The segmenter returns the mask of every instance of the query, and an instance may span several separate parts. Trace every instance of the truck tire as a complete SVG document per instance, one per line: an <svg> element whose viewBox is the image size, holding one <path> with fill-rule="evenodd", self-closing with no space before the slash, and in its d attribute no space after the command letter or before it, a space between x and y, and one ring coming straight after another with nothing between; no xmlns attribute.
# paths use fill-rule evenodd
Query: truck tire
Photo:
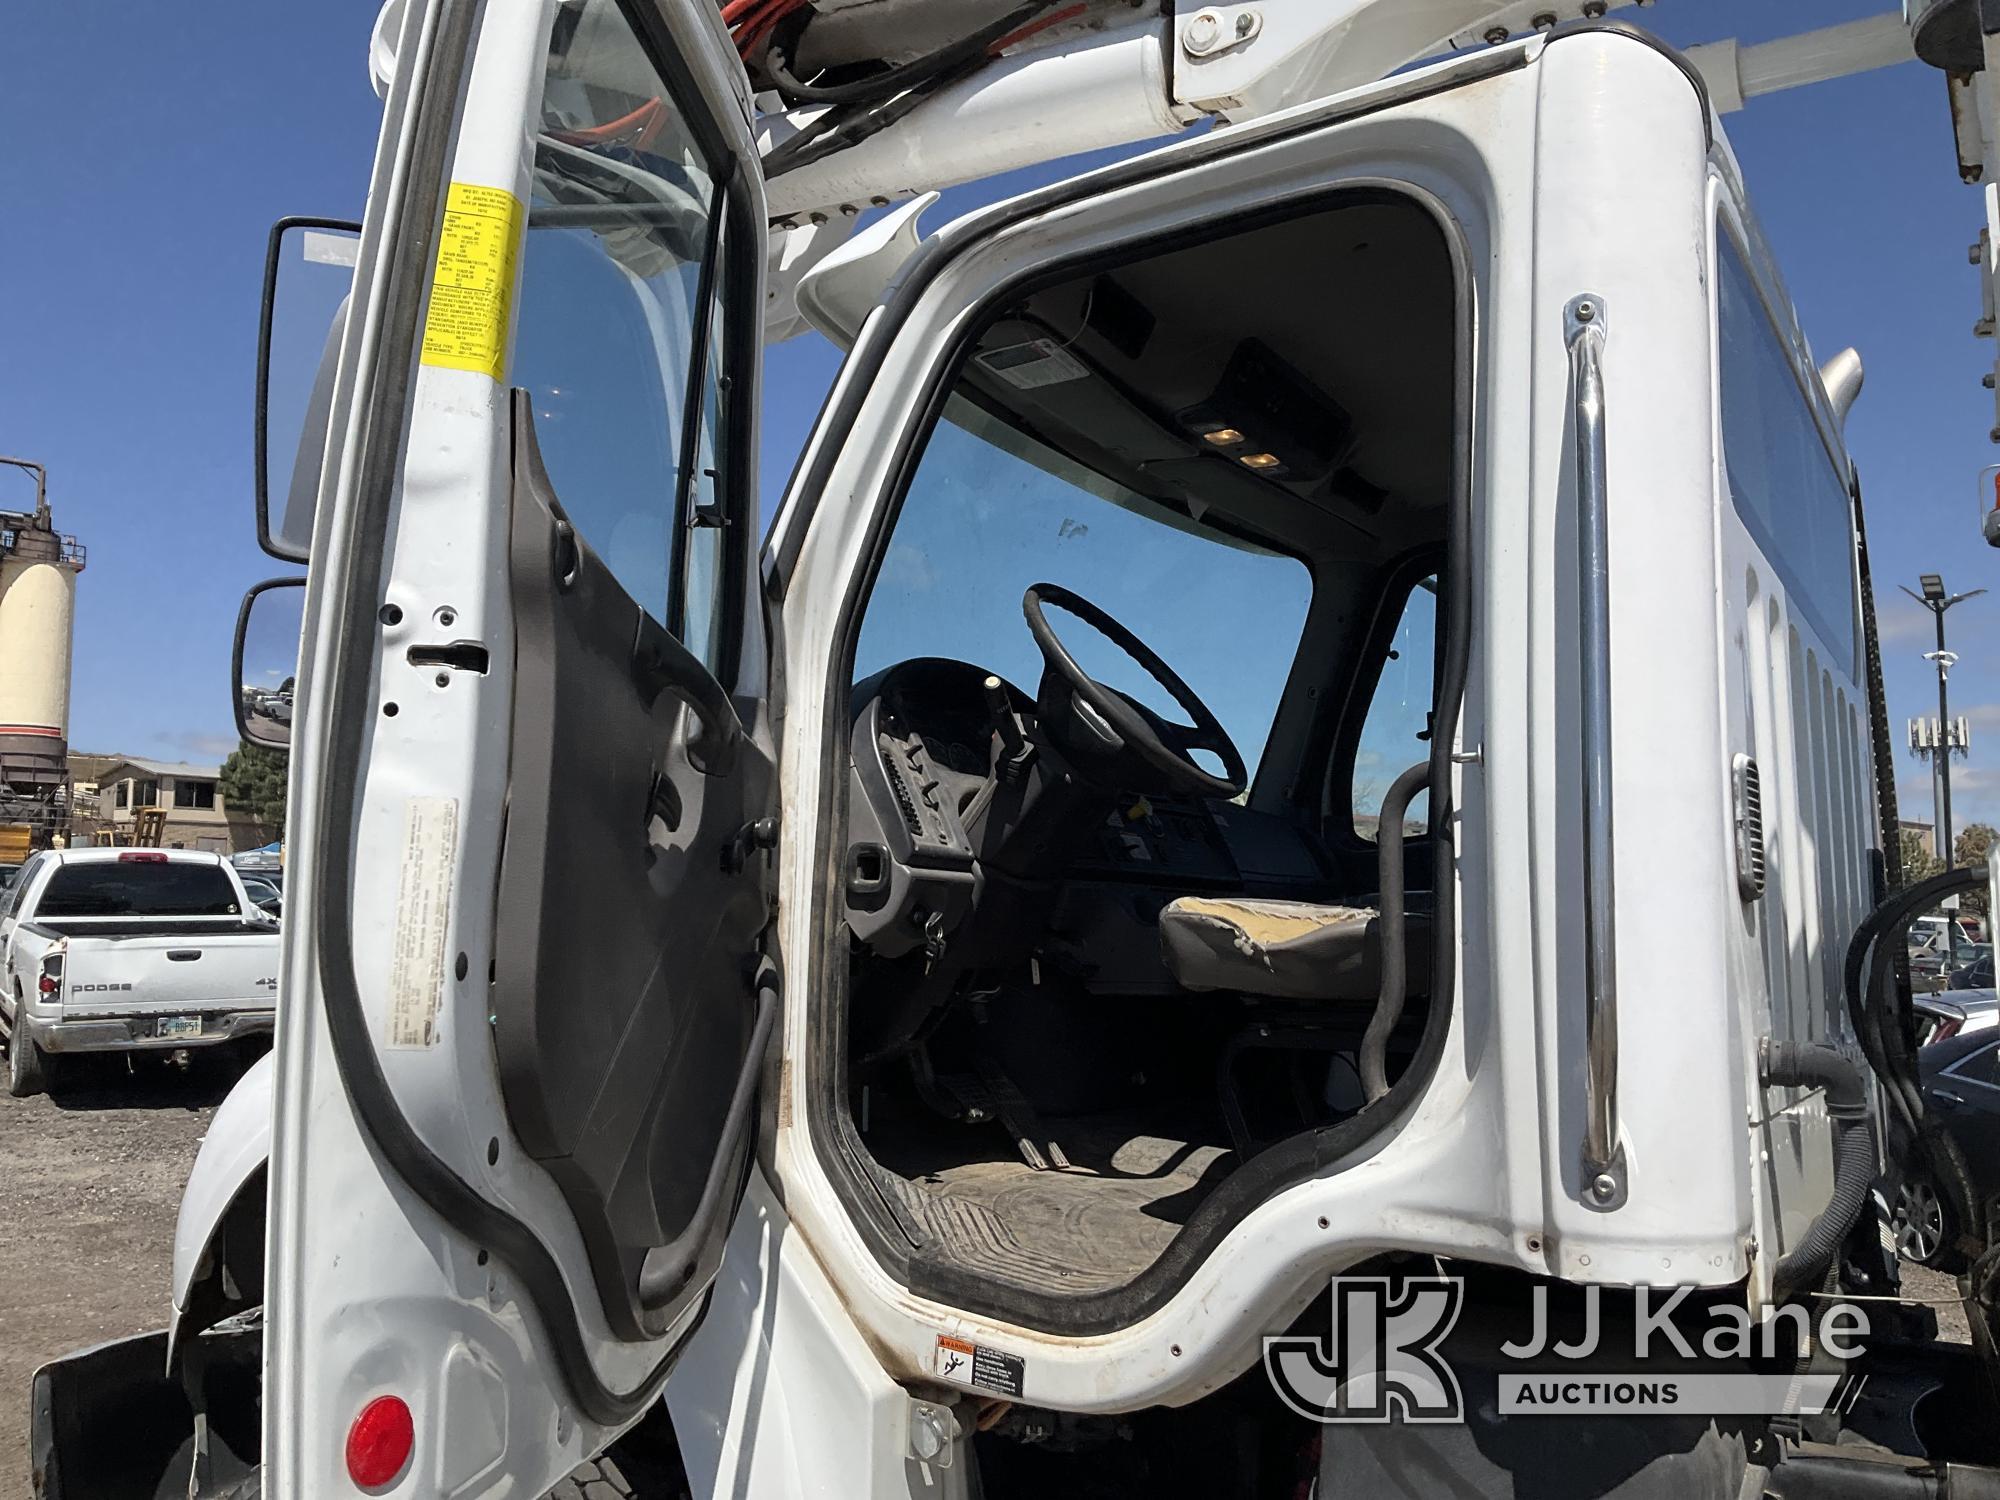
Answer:
<svg viewBox="0 0 2000 1500"><path fill-rule="evenodd" d="M576 1468L551 1491L545 1500L635 1500L639 1493L630 1484L616 1462L607 1455Z"/></svg>
<svg viewBox="0 0 2000 1500"><path fill-rule="evenodd" d="M8 1091L14 1098L24 1098L45 1092L49 1085L49 1059L26 1032L17 1007L14 1029L8 1040Z"/></svg>
<svg viewBox="0 0 2000 1500"><path fill-rule="evenodd" d="M614 1443L612 1451L574 1469L550 1491L544 1500L688 1500L689 1492L677 1463L655 1463L642 1451L627 1459L624 1467L615 1455L619 1445ZM263 1500L261 1469L201 1495L198 1500Z"/></svg>
<svg viewBox="0 0 2000 1500"><path fill-rule="evenodd" d="M643 1495L632 1487L614 1461L607 1456L575 1469L551 1491L545 1500L653 1500L652 1495ZM258 1470L218 1489L205 1492L199 1500L262 1500L263 1490L261 1474ZM669 1496L662 1496L660 1500L674 1500Z"/></svg>

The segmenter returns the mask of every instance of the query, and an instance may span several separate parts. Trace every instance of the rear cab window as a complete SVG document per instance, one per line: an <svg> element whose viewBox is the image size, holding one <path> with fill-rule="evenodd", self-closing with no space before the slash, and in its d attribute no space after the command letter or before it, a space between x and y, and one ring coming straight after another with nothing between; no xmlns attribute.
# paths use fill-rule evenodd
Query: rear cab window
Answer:
<svg viewBox="0 0 2000 1500"><path fill-rule="evenodd" d="M212 917L241 915L241 906L234 886L220 866L182 860L120 860L62 864L50 876L35 912L40 918L131 917Z"/></svg>
<svg viewBox="0 0 2000 1500"><path fill-rule="evenodd" d="M1717 233L1719 372L1725 470L1733 508L1785 585L1788 598L1823 642L1829 663L1850 679L1856 677L1856 585L1852 501L1787 344L1766 305L1744 254L1726 227Z"/></svg>

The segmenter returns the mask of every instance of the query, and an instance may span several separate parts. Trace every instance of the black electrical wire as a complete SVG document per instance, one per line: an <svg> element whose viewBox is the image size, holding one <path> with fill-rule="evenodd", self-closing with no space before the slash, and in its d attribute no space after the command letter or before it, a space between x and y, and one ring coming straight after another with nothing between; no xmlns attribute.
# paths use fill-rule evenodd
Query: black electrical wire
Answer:
<svg viewBox="0 0 2000 1500"><path fill-rule="evenodd" d="M766 181L852 147L903 118L937 91L977 71L984 64L984 57L975 57L891 99L870 107L835 106L761 158L761 168Z"/></svg>
<svg viewBox="0 0 2000 1500"><path fill-rule="evenodd" d="M794 77L782 48L774 44L764 54L763 66L781 96L790 104L868 105L882 103L905 90L934 80L940 75L972 61L982 61L992 45L1048 9L1056 0L1031 0L962 38L926 55L843 84L824 85L808 84Z"/></svg>

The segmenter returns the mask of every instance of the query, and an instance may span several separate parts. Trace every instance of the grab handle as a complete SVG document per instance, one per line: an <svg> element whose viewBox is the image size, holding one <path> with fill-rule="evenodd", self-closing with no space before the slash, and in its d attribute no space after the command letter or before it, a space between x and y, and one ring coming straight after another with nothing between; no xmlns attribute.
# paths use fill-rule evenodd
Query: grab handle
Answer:
<svg viewBox="0 0 2000 1500"><path fill-rule="evenodd" d="M1582 1158L1584 1197L1595 1208L1618 1207L1626 1197L1626 1167L1618 1139L1618 1005L1616 964L1607 473L1603 365L1606 323L1603 298L1585 292L1565 306L1565 340L1569 356L1573 400L1579 552L1579 644L1582 687L1582 722L1586 1032L1586 1088Z"/></svg>

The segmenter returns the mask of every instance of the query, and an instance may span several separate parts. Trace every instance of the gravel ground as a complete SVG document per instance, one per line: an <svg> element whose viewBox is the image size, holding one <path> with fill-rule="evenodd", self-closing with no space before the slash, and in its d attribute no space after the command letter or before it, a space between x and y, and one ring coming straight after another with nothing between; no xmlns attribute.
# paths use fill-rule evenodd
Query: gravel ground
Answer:
<svg viewBox="0 0 2000 1500"><path fill-rule="evenodd" d="M213 1112L241 1071L236 1059L203 1057L185 1074L149 1061L130 1074L118 1060L84 1059L57 1096L15 1100L0 1092L0 1498L28 1495L27 1398L31 1373L46 1360L84 1347L164 1325L169 1302L173 1232L181 1191ZM1970 1339L1952 1278L1906 1264L1903 1283L1907 1296L1937 1303L1941 1338L1962 1344ZM590 1465L554 1492L556 1496L610 1497L633 1494L609 1472ZM639 1494L684 1494L674 1482Z"/></svg>
<svg viewBox="0 0 2000 1500"><path fill-rule="evenodd" d="M121 1059L84 1058L58 1096L14 1100L0 1091L0 1498L29 1495L27 1432L28 1388L33 1370L53 1356L164 1325L169 1307L173 1232L182 1189L213 1111L241 1070L235 1058L200 1058L185 1074L148 1059L129 1075Z"/></svg>
<svg viewBox="0 0 2000 1500"><path fill-rule="evenodd" d="M1956 1278L1906 1262L1902 1268L1903 1295L1911 1299L1929 1302L1934 1305L1938 1317L1940 1342L1970 1344L1969 1326L1965 1307L1958 1299Z"/></svg>

